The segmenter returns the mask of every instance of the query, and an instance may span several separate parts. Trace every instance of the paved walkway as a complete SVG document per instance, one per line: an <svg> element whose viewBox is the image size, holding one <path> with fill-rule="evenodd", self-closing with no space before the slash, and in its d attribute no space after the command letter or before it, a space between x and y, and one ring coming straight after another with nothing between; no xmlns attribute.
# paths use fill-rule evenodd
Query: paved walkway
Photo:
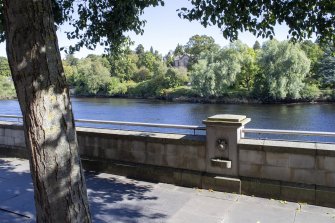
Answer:
<svg viewBox="0 0 335 223"><path fill-rule="evenodd" d="M325 222L335 223L335 209L275 200L204 190L180 187L161 183L151 183L129 179L111 174L87 172L86 177L92 216L94 222L125 222L133 223L138 222L149 223L153 222L190 223L209 223L213 222L222 223L287 223L321 223ZM33 190L29 170L28 161L19 159L3 158L0 161L0 222L35 222L35 213L33 199Z"/></svg>

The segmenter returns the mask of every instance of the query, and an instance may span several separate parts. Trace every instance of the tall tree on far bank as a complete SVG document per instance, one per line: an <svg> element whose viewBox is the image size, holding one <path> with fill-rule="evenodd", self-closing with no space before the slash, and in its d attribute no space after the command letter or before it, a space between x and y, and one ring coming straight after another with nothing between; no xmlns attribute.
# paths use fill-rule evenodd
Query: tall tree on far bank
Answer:
<svg viewBox="0 0 335 223"><path fill-rule="evenodd" d="M214 38L209 36L203 35L195 35L189 38L189 40L185 46L185 52L190 55L190 59L189 66L191 66L198 61L202 53L205 54L211 52L215 52L219 51L220 48L218 44L216 44Z"/></svg>
<svg viewBox="0 0 335 223"><path fill-rule="evenodd" d="M173 53L174 56L182 56L186 53L185 52L184 46L183 46L178 43Z"/></svg>
<svg viewBox="0 0 335 223"><path fill-rule="evenodd" d="M301 92L305 86L304 80L310 69L310 61L298 44L293 44L286 41L280 42L272 40L263 44L262 50L260 58L261 77L257 77L257 80L255 84L255 91L258 95L272 100L297 99L301 98Z"/></svg>
<svg viewBox="0 0 335 223"><path fill-rule="evenodd" d="M261 44L256 40L253 46L253 50L256 50L254 51L259 50L261 49Z"/></svg>
<svg viewBox="0 0 335 223"><path fill-rule="evenodd" d="M318 65L318 72L322 81L322 84L331 86L334 90L335 88L335 48L333 47L329 47L325 49L325 52L320 61Z"/></svg>
<svg viewBox="0 0 335 223"><path fill-rule="evenodd" d="M309 40L304 40L306 41L301 42L301 49L305 52L307 56L310 60L311 62L311 66L310 71L306 78L308 83L316 84L320 84L319 82L321 77L318 71L319 61L324 54L324 52L321 46L317 43L313 43L313 42Z"/></svg>
<svg viewBox="0 0 335 223"><path fill-rule="evenodd" d="M136 47L135 52L137 55L141 55L144 54L145 50L143 45L141 44L140 44Z"/></svg>
<svg viewBox="0 0 335 223"><path fill-rule="evenodd" d="M8 59L5 57L0 57L0 76L2 76L9 77L11 74L10 68L9 66Z"/></svg>

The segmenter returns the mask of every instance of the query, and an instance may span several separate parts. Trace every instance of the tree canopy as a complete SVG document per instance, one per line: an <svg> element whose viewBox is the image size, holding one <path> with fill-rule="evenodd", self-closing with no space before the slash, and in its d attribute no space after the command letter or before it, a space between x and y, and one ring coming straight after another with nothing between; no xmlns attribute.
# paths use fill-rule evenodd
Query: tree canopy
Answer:
<svg viewBox="0 0 335 223"><path fill-rule="evenodd" d="M302 1L298 0L287 1L277 0L264 0L260 1L248 0L235 0L231 1L221 0L191 0L192 8L182 8L179 12L179 16L191 21L195 20L199 20L202 25L206 26L216 25L221 29L224 37L231 40L236 40L240 31L249 31L258 37L269 38L275 37L274 25L286 23L289 28L289 37L293 40L301 40L307 38L311 38L314 33L320 41L327 42L331 42L335 43L335 1L331 0L306 0Z"/></svg>
<svg viewBox="0 0 335 223"><path fill-rule="evenodd" d="M164 5L163 0L129 0L125 1L93 0L85 0L81 1L71 0L51 0L54 19L57 26L67 23L72 27L72 30L66 30L67 37L70 39L76 39L77 43L64 50L71 53L83 47L90 49L94 49L98 45L104 46L106 51L111 52L117 52L118 48L127 38L124 33L128 31L133 31L137 34L143 34L143 25L147 22L139 17L143 14L145 8L152 6ZM0 9L0 42L5 40L3 13L3 5L1 0Z"/></svg>

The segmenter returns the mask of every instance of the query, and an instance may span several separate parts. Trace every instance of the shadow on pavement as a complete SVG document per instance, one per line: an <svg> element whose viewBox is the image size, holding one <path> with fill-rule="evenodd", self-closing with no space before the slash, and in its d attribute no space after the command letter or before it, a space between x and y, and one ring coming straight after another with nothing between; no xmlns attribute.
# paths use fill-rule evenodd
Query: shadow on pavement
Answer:
<svg viewBox="0 0 335 223"><path fill-rule="evenodd" d="M123 181L119 178L115 178L109 175L86 171L86 180L92 217L94 222L139 222L158 221L160 222L167 217L164 213L160 213L151 209L143 207L145 206L140 203L144 202L147 204L158 199L158 197L148 195L153 188L151 184L141 185L136 182Z"/></svg>

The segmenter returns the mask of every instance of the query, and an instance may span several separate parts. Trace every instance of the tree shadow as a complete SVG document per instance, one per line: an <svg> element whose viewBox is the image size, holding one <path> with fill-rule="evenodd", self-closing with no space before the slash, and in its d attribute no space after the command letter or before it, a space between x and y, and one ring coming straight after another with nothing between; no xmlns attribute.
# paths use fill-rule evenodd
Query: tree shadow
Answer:
<svg viewBox="0 0 335 223"><path fill-rule="evenodd" d="M168 215L159 211L148 208L149 204L154 205L158 198L150 193L153 189L154 185L148 183L144 183L107 174L90 171L86 171L85 175L88 193L90 208L93 222L160 222L164 221ZM36 222L35 215L34 192L30 173L28 167L27 161L23 161L27 166L23 169L21 160L15 159L5 160L7 159L0 159L0 222Z"/></svg>
<svg viewBox="0 0 335 223"><path fill-rule="evenodd" d="M167 217L166 214L162 213L146 208L145 204L153 204L155 200L158 200L158 197L149 195L151 190L152 192L153 186L146 184L141 186L137 181L123 180L110 175L105 175L90 171L86 171L86 174L85 174L91 213L93 222L148 222L162 222Z"/></svg>
<svg viewBox="0 0 335 223"><path fill-rule="evenodd" d="M0 159L0 222L35 222L35 217L34 194L33 186L31 180L31 175L28 168L22 168L22 164L21 161L13 163L12 161Z"/></svg>

